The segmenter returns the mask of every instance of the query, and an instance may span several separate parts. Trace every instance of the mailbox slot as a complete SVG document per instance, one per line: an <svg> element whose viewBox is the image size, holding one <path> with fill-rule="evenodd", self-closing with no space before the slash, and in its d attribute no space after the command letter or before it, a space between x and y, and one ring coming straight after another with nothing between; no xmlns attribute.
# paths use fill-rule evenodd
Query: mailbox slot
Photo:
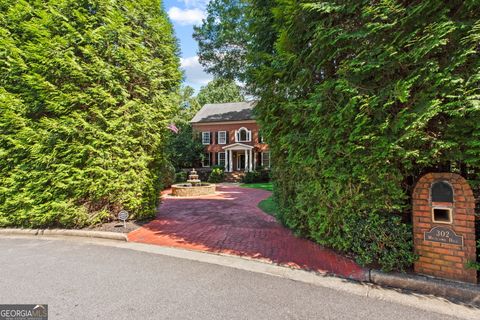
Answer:
<svg viewBox="0 0 480 320"><path fill-rule="evenodd" d="M451 224L453 220L452 217L452 208L440 207L433 207L432 210L432 221L435 223Z"/></svg>

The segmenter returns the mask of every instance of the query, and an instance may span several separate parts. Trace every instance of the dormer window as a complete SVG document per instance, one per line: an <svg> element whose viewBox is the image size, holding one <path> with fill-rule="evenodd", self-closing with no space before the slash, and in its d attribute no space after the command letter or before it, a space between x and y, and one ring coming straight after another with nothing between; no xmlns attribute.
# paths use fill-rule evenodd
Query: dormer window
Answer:
<svg viewBox="0 0 480 320"><path fill-rule="evenodd" d="M246 128L243 127L236 131L236 136L235 134L236 140L236 142L250 142L251 140L251 131L246 129Z"/></svg>

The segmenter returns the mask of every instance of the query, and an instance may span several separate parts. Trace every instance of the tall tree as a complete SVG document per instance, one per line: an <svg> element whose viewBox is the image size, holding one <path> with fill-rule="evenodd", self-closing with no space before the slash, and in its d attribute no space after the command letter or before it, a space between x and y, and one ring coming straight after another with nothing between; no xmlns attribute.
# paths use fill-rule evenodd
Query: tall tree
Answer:
<svg viewBox="0 0 480 320"><path fill-rule="evenodd" d="M216 78L211 81L205 86L201 87L201 88L197 96L198 103L202 106L208 103L216 103L239 102L244 101L245 98L243 94L240 86L236 84L234 80L232 80L221 78Z"/></svg>
<svg viewBox="0 0 480 320"><path fill-rule="evenodd" d="M245 70L246 48L247 39L249 38L247 21L246 17L247 13L247 4L245 0L211 0L206 7L207 15L200 26L195 26L193 36L197 41L199 45L199 61L204 66L206 71L213 74L218 77L229 79L239 79Z"/></svg>
<svg viewBox="0 0 480 320"><path fill-rule="evenodd" d="M14 1L0 0L0 208L0 226L12 225L33 227L58 226L80 226L102 220L122 208L129 210L133 217L140 218L153 215L158 201L159 186L167 161L164 149L166 128L173 116L175 99L181 78L177 41L160 0L54 0Z"/></svg>
<svg viewBox="0 0 480 320"><path fill-rule="evenodd" d="M195 167L200 163L202 155L204 151L204 147L199 138L194 134L190 122L196 113L200 110L201 106L194 95L195 91L191 86L183 86L180 91L179 100L177 104L179 109L176 115L172 121L178 130L177 132L171 132L168 139L167 150L168 158L176 170Z"/></svg>

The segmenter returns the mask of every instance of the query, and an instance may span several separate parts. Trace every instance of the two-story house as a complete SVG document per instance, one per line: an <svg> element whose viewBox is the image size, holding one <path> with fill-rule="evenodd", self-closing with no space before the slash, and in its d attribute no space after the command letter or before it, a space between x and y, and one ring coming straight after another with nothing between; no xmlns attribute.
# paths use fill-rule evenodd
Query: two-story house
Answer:
<svg viewBox="0 0 480 320"><path fill-rule="evenodd" d="M253 113L254 102L238 102L232 103L206 104L201 108L191 121L193 129L200 134L201 140L205 147L205 154L202 167L210 167L216 165L224 166L226 172L247 171L255 170L259 166L266 167L270 167L270 155L268 146L264 141L258 126L254 118Z"/></svg>

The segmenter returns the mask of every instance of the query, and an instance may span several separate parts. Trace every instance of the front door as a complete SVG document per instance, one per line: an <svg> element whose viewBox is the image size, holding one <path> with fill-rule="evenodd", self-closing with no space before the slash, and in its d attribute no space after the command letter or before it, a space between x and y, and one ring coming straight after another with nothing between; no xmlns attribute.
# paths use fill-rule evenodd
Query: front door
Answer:
<svg viewBox="0 0 480 320"><path fill-rule="evenodd" d="M244 170L245 168L245 154L238 154L237 157L237 170Z"/></svg>

